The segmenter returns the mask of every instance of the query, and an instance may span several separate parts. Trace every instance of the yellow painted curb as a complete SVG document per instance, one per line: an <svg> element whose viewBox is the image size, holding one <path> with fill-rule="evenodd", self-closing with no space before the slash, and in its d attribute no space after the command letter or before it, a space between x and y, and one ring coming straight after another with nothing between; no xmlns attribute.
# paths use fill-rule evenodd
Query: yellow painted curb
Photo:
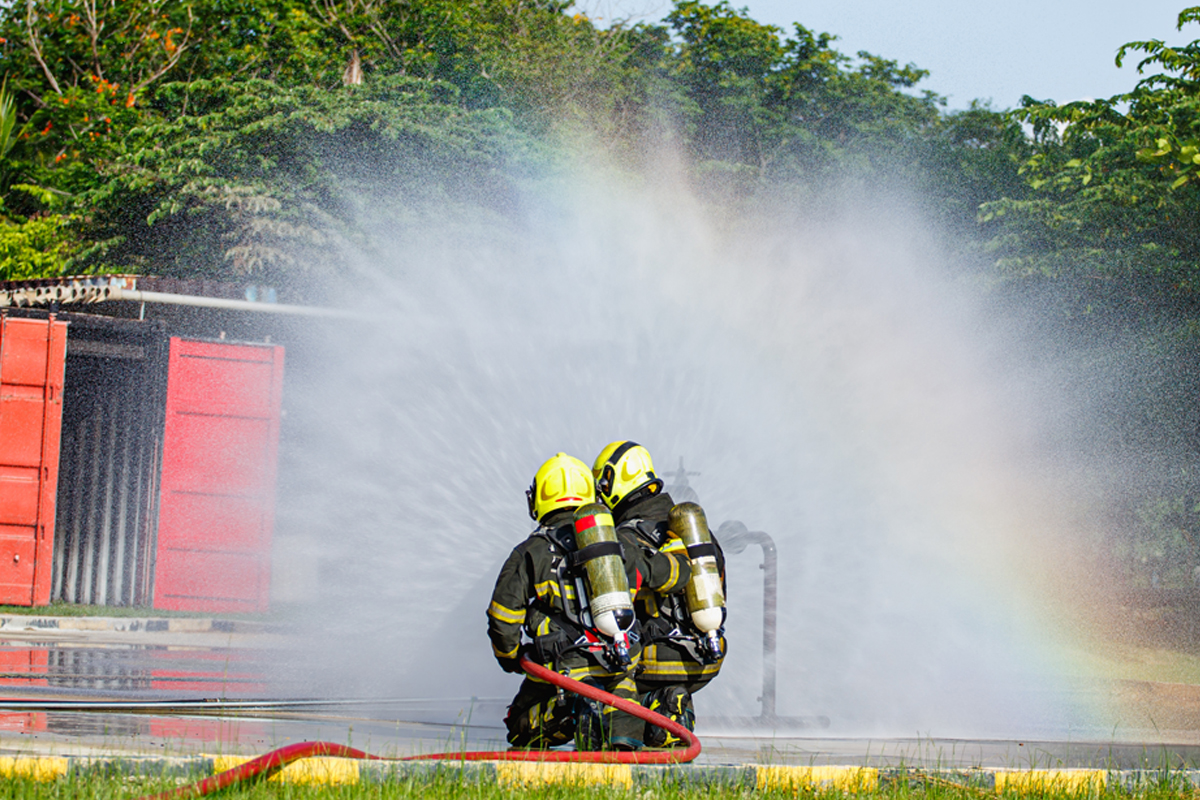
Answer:
<svg viewBox="0 0 1200 800"><path fill-rule="evenodd" d="M755 766L758 790L778 789L791 790L822 788L831 788L843 791L871 791L878 787L879 769L860 767L819 766Z"/></svg>
<svg viewBox="0 0 1200 800"><path fill-rule="evenodd" d="M548 763L528 762L499 762L495 765L497 780L501 785L535 786L549 784L594 785L604 785L628 788L633 787L633 775L631 766L620 764Z"/></svg>
<svg viewBox="0 0 1200 800"><path fill-rule="evenodd" d="M347 785L357 784L360 778L359 763L356 759L323 756L300 759L289 764L268 779L272 781L292 784ZM252 760L250 756L212 756L214 773L220 773Z"/></svg>
<svg viewBox="0 0 1200 800"><path fill-rule="evenodd" d="M1064 791L1068 792L1089 791L1101 791L1106 787L1107 774L1104 770L1094 769L1036 769L1019 771L1001 770L994 771L996 792L1011 791Z"/></svg>
<svg viewBox="0 0 1200 800"><path fill-rule="evenodd" d="M29 778L41 782L49 782L66 775L68 768L68 759L63 757L0 757L0 776L8 778L15 777Z"/></svg>

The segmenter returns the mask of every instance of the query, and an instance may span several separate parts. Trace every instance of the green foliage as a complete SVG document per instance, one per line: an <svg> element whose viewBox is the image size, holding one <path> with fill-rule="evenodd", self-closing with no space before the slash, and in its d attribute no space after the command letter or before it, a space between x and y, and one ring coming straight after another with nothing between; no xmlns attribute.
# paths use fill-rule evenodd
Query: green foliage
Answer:
<svg viewBox="0 0 1200 800"><path fill-rule="evenodd" d="M351 241L367 246L367 232L396 226L395 215L444 203L471 203L485 210L503 205L519 172L523 141L512 129L507 115L498 111L469 111L454 103L456 92L450 85L396 76L330 90L308 87L284 88L265 80L197 81L163 86L159 97L191 112L170 120L156 120L129 133L125 154L115 164L104 184L81 198L96 211L89 230L99 245L83 256L83 262L105 268L131 264L142 270L179 274L266 274L272 280L287 282L289 269L338 271L340 246Z"/></svg>
<svg viewBox="0 0 1200 800"><path fill-rule="evenodd" d="M47 214L20 223L0 222L0 280L22 280L67 274L73 258L79 248L75 231L71 228L76 218L70 215Z"/></svg>
<svg viewBox="0 0 1200 800"><path fill-rule="evenodd" d="M1158 66L1167 72L1143 78L1131 92L1103 100L1058 105L1026 99L1016 116L1034 132L1034 151L1023 166L1030 193L1027 197L1010 195L984 205L981 219L999 231L992 243L1002 272L1013 278L1035 277L1076 284L1068 293L1079 299L1068 309L1073 313L1102 313L1119 325L1149 314L1196 314L1200 271L1200 190L1194 182L1200 122L1197 106L1200 83L1200 41L1176 49L1155 41L1127 43L1118 54L1118 63L1132 51L1146 52L1138 71ZM1200 7L1180 13L1179 26L1200 19Z"/></svg>
<svg viewBox="0 0 1200 800"><path fill-rule="evenodd" d="M1135 508L1131 535L1117 542L1114 549L1119 560L1125 567L1128 585L1139 587L1189 588L1194 585L1195 577L1192 571L1200 566L1200 504L1182 495L1152 497L1143 501Z"/></svg>
<svg viewBox="0 0 1200 800"><path fill-rule="evenodd" d="M187 63L200 38L193 4L154 0L125 3L101 2L94 0L43 0L27 3L15 3L6 7L0 25L4 37L5 59L12 74L20 76L21 88L44 108L54 95L61 96L71 89L91 90L98 80L120 92L122 102L134 103L145 88Z"/></svg>
<svg viewBox="0 0 1200 800"><path fill-rule="evenodd" d="M387 2L383 0L268 0L250 5L219 0L174 3L146 0L117 4L82 0L36 0L0 8L0 51L17 92L16 114L0 112L0 143L9 120L15 131L0 179L0 196L17 219L68 209L78 217L78 266L212 275L337 266L328 249L374 226L384 204L431 203L438 192L456 202L502 203L519 171L506 173L506 150L525 148L513 125L543 133L563 124L595 130L611 142L639 125L647 91L632 62L660 43L642 29L599 28L584 16L564 14L564 3L509 0Z"/></svg>
<svg viewBox="0 0 1200 800"><path fill-rule="evenodd" d="M767 84L782 65L784 48L779 39L780 28L761 24L749 18L744 11L734 11L725 0L712 7L693 0L678 2L666 20L681 40L672 68L698 112L694 133L694 146L703 158L759 165L763 159L763 138L768 121Z"/></svg>
<svg viewBox="0 0 1200 800"><path fill-rule="evenodd" d="M0 165L4 164L16 143L27 134L29 123L27 122L18 130L17 126L19 122L14 98L5 81L0 87Z"/></svg>
<svg viewBox="0 0 1200 800"><path fill-rule="evenodd" d="M1078 388L1079 414L1088 417L1090 454L1121 464L1141 485L1130 492L1139 497L1113 550L1132 583L1186 586L1200 557L1200 513L1195 506L1198 414L1196 401L1200 386L1200 183L1196 180L1200 138L1200 39L1178 47L1159 41L1129 42L1117 52L1118 64L1139 53L1139 81L1131 91L1106 99L1063 104L1026 98L1011 118L1029 131L1020 167L1022 184L981 203L979 219L989 238L986 247L1007 298L1019 307L1047 309L1059 321L1041 329L1067 354L1064 377ZM1179 13L1178 28L1200 21L1200 6Z"/></svg>
<svg viewBox="0 0 1200 800"><path fill-rule="evenodd" d="M936 199L930 213L956 241L967 243L977 251L982 248L977 224L980 205L1001 197L1016 200L1027 198L1029 191L1021 172L1022 165L1032 154L1030 145L1019 123L1007 114L974 101L968 109L943 115L925 140L924 152L916 162L921 171L915 182Z"/></svg>
<svg viewBox="0 0 1200 800"><path fill-rule="evenodd" d="M872 174L897 174L905 171L904 160L913 156L910 145L936 127L940 98L928 91L917 96L906 93L927 74L922 70L860 51L856 62L832 48L835 37L794 25L794 37L783 39L780 28L758 23L723 0L713 6L682 0L666 19L680 39L671 62L672 73L684 88L695 112L691 121L692 143L698 159L746 165L761 179L816 182Z"/></svg>
<svg viewBox="0 0 1200 800"><path fill-rule="evenodd" d="M98 2L94 0L33 0L0 8L0 51L16 93L0 110L0 196L15 220L50 214L73 214L75 268L219 275L269 271L278 280L288 271L337 270L340 243L364 243L384 207L408 214L411 203L464 202L499 208L520 171L511 170L511 156L531 151L527 135L554 142L562 133L585 132L585 140L630 158L638 155L646 133L673 129L693 154L693 175L750 190L777 181L817 184L850 175L921 175L935 149L947 170L953 162L954 137L940 139L936 96L909 93L925 72L865 53L852 60L832 48L834 37L797 26L791 39L727 5L680 0L663 26L596 22L555 0L413 0L266 0L249 5L223 0Z"/></svg>
<svg viewBox="0 0 1200 800"><path fill-rule="evenodd" d="M1147 56L1137 65L1140 74L1149 66L1156 65L1167 70L1166 74L1158 74L1141 81L1130 97L1131 111L1141 117L1144 125L1144 134L1153 138L1153 143L1138 151L1138 158L1159 168L1160 173L1171 179L1171 188L1177 189L1196 179L1200 165L1200 116L1197 105L1200 86L1200 41L1194 41L1182 47L1174 48L1156 40L1127 43L1118 51L1117 62L1119 66L1130 52L1143 52ZM1184 9L1178 16L1177 29L1190 22L1200 22L1200 6Z"/></svg>

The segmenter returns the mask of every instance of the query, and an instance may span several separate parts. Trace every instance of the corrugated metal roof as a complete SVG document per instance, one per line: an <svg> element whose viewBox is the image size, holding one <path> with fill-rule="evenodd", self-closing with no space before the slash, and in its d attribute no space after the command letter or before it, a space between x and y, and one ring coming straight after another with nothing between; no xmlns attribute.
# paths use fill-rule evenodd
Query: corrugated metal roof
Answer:
<svg viewBox="0 0 1200 800"><path fill-rule="evenodd" d="M68 276L30 280L0 282L0 307L37 307L55 304L62 305L90 304L118 298L121 291L138 291L235 300L250 300L273 297L275 291L249 284L201 279L189 279L123 274Z"/></svg>

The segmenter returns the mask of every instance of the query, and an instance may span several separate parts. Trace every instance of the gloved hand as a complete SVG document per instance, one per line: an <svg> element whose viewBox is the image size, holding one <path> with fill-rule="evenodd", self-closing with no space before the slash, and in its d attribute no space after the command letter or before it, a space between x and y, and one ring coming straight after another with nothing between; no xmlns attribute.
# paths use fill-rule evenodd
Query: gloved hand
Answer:
<svg viewBox="0 0 1200 800"><path fill-rule="evenodd" d="M517 654L515 658L498 658L501 667L506 673L523 674L524 670L520 665L522 658L529 652L530 644L522 644L518 649Z"/></svg>

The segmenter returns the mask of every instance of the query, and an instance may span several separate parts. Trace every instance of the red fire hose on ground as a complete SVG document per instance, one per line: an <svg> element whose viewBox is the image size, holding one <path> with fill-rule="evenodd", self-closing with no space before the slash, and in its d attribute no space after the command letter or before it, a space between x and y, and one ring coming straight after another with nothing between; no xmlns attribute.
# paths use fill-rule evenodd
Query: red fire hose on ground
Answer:
<svg viewBox="0 0 1200 800"><path fill-rule="evenodd" d="M464 752L428 754L398 758L383 758L347 746L326 742L301 742L276 749L239 766L184 787L144 797L138 800L172 800L202 796L279 769L296 760L318 756L329 756L378 761L452 760L471 761L509 761L652 764L686 763L695 759L701 752L701 743L692 731L662 715L589 685L574 680L524 658L521 666L531 676L618 709L664 729L688 743L686 747L651 751L610 751L582 752L543 750L468 751Z"/></svg>

